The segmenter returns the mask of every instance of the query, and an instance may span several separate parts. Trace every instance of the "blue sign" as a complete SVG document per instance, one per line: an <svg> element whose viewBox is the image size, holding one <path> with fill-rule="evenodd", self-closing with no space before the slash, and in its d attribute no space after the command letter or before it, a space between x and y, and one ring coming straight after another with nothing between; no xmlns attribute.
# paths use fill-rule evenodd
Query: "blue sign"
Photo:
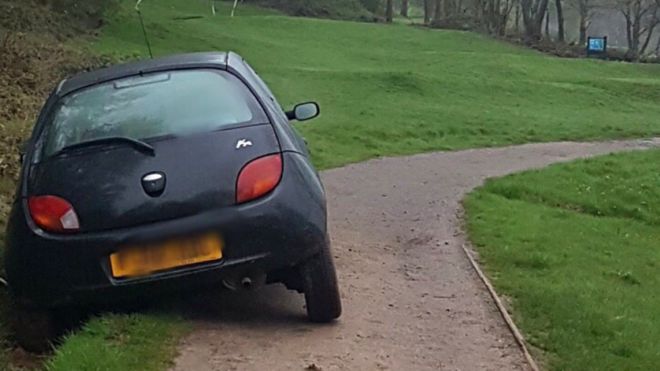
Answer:
<svg viewBox="0 0 660 371"><path fill-rule="evenodd" d="M588 37L586 49L587 56L593 56L603 58L607 58L607 36L603 37Z"/></svg>
<svg viewBox="0 0 660 371"><path fill-rule="evenodd" d="M590 38L588 43L588 47L590 51L595 52L601 52L605 51L605 39L603 38Z"/></svg>

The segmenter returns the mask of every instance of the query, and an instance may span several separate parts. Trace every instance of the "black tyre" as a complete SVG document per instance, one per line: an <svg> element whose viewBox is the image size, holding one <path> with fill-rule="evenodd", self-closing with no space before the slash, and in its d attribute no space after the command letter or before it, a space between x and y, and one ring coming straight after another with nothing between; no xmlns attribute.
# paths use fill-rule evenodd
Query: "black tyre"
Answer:
<svg viewBox="0 0 660 371"><path fill-rule="evenodd" d="M15 339L20 346L29 352L38 353L43 353L52 350L52 344L60 334L56 313L52 310L26 307L14 304L9 314L10 318L11 328Z"/></svg>
<svg viewBox="0 0 660 371"><path fill-rule="evenodd" d="M308 317L312 322L323 323L330 322L340 317L342 310L335 267L329 246L325 246L320 253L303 264L301 271L303 278L304 292L306 303Z"/></svg>

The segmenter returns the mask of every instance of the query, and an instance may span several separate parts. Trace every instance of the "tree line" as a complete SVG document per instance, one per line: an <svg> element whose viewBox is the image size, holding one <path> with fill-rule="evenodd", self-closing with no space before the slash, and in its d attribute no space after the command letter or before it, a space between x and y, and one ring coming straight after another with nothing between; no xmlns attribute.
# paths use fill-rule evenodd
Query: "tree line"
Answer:
<svg viewBox="0 0 660 371"><path fill-rule="evenodd" d="M525 42L533 44L549 37L551 6L554 12L557 32L554 41L560 43L566 43L565 8L570 7L579 15L578 36L577 44L582 46L586 45L589 27L593 19L598 16L598 9L614 10L624 19L628 46L627 59L636 60L648 53L660 54L660 36L655 45L650 45L654 35L660 27L660 0L395 0L386 0L384 4L386 21L393 22L395 5L399 10L401 15L407 18L412 2L423 9L425 25L447 28L466 28L478 30L495 36L520 35Z"/></svg>

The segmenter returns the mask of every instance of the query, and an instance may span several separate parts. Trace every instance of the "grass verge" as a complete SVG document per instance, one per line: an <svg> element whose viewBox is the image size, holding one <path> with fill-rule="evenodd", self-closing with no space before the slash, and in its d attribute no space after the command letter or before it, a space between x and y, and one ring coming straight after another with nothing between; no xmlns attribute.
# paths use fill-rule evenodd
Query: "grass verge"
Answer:
<svg viewBox="0 0 660 371"><path fill-rule="evenodd" d="M46 371L103 371L126 370L157 371L166 369L172 365L171 361L174 357L178 340L186 330L186 326L179 320L170 316L138 314L129 315L107 315L92 320L86 324L82 330L70 336L62 346L56 350L55 356L46 365Z"/></svg>
<svg viewBox="0 0 660 371"><path fill-rule="evenodd" d="M660 237L660 174L658 170L660 150L651 151L611 155L595 159L560 165L489 181L465 200L470 237L479 252L481 262L499 292L510 298L515 318L532 345L541 351L550 369L565 370L653 370L660 361L657 345L660 341L660 319L657 315L660 299L658 294L660 257L659 245Z"/></svg>

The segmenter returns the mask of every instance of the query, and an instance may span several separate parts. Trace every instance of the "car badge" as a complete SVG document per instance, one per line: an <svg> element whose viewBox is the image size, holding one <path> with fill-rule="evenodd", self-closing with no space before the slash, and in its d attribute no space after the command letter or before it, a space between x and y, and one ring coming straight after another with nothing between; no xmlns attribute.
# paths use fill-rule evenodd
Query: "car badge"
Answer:
<svg viewBox="0 0 660 371"><path fill-rule="evenodd" d="M154 172L146 174L142 178L142 185L145 191L149 196L156 197L160 196L164 192L165 188L166 182L165 174L161 172Z"/></svg>
<svg viewBox="0 0 660 371"><path fill-rule="evenodd" d="M237 142L236 146L236 150L241 149L249 147L251 147L253 144L250 140L246 139L241 139Z"/></svg>

